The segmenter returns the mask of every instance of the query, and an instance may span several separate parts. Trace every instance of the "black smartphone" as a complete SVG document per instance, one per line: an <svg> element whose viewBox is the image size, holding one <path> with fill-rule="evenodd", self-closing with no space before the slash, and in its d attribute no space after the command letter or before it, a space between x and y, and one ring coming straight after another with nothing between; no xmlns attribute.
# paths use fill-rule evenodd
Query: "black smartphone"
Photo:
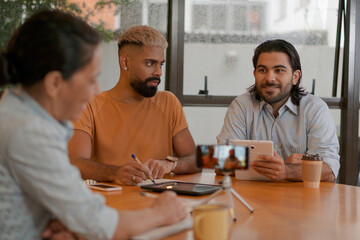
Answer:
<svg viewBox="0 0 360 240"><path fill-rule="evenodd" d="M196 156L197 165L199 168L216 169L227 171L231 171L237 169L243 169L245 170L249 168L249 146L224 145L197 145Z"/></svg>

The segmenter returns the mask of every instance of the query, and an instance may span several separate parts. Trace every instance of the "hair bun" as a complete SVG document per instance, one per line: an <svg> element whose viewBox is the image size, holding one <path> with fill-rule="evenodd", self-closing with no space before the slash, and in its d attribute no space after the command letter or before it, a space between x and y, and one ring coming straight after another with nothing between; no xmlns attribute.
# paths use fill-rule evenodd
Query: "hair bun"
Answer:
<svg viewBox="0 0 360 240"><path fill-rule="evenodd" d="M7 58L5 53L4 52L0 52L0 87L9 83L9 78L7 72Z"/></svg>
<svg viewBox="0 0 360 240"><path fill-rule="evenodd" d="M15 55L11 53L6 53L5 56L5 62L4 67L5 67L4 71L4 75L7 80L7 83L14 84L18 83L19 81L19 77L16 66L17 66L17 59Z"/></svg>

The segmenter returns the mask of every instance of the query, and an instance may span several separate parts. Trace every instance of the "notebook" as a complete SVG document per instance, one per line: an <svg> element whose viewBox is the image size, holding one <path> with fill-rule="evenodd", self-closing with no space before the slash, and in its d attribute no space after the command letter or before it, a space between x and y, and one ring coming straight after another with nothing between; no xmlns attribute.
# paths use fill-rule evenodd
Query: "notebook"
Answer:
<svg viewBox="0 0 360 240"><path fill-rule="evenodd" d="M147 185L151 185L154 183L150 180L152 179L148 179L142 182L137 184L139 186ZM167 179L154 179L154 180L156 184L159 183L167 182L171 181L175 181L177 180Z"/></svg>

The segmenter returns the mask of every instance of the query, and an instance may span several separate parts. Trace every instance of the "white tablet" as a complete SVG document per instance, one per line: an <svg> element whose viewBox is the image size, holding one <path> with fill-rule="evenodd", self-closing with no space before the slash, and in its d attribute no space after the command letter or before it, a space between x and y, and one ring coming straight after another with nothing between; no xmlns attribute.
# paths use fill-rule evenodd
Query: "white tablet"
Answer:
<svg viewBox="0 0 360 240"><path fill-rule="evenodd" d="M259 160L258 157L260 155L269 155L273 156L273 143L272 141L250 140L232 140L232 144L235 145L248 146L250 149L250 162L253 161ZM249 167L249 169L245 170L236 170L235 172L235 176L237 180L249 180L268 181L272 181L269 178L257 172Z"/></svg>

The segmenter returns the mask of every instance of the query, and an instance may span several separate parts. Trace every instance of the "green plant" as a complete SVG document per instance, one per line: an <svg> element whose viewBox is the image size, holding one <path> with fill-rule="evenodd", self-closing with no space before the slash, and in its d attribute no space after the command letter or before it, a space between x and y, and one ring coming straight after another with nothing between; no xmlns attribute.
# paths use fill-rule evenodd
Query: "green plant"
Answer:
<svg viewBox="0 0 360 240"><path fill-rule="evenodd" d="M17 27L29 16L38 11L44 9L59 9L69 13L80 17L86 21L96 29L98 30L103 37L104 41L110 41L113 37L113 30L106 28L104 22L95 23L91 21L91 18L106 8L117 8L118 6L130 4L130 0L98 0L93 8L88 7L85 0L80 1L58 0L0 0L0 49L4 49L8 41Z"/></svg>

